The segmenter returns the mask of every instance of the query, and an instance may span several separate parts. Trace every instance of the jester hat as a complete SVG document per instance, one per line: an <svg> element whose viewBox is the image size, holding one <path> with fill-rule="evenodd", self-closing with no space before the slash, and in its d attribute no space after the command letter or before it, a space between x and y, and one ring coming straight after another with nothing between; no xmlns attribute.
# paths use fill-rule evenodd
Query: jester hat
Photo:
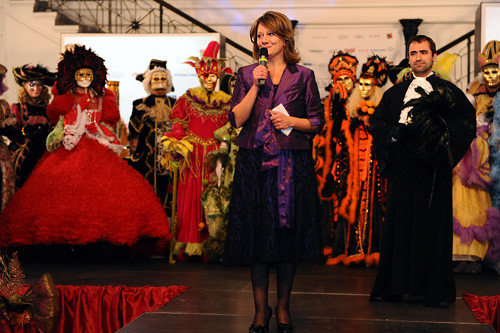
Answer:
<svg viewBox="0 0 500 333"><path fill-rule="evenodd" d="M188 58L189 61L184 62L196 69L197 76L204 76L210 74L216 74L219 78L222 71L228 74L232 74L233 72L231 68L225 66L225 62L228 60L223 58L218 59L217 56L220 48L220 44L216 41L211 41L203 52L201 58L195 57L193 56Z"/></svg>
<svg viewBox="0 0 500 333"><path fill-rule="evenodd" d="M493 66L498 68L500 59L500 42L496 40L491 40L486 44L481 53L478 54L478 60L481 70L487 67Z"/></svg>

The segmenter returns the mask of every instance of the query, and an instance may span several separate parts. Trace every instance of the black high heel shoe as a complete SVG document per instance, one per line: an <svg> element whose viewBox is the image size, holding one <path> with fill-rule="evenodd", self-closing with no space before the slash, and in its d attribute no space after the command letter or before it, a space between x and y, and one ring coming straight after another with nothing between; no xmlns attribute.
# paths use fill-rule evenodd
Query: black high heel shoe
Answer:
<svg viewBox="0 0 500 333"><path fill-rule="evenodd" d="M269 313L266 322L265 326L259 325L253 325L253 324L249 326L249 333L268 333L269 331L269 323L270 319L272 316L272 311L271 307L268 306L268 309Z"/></svg>
<svg viewBox="0 0 500 333"><path fill-rule="evenodd" d="M277 323L277 329L279 333L293 333L293 325L290 323L285 324L281 323Z"/></svg>
<svg viewBox="0 0 500 333"><path fill-rule="evenodd" d="M289 323L279 323L277 308L275 308L276 317L277 329L278 333L293 333L293 326L291 322Z"/></svg>

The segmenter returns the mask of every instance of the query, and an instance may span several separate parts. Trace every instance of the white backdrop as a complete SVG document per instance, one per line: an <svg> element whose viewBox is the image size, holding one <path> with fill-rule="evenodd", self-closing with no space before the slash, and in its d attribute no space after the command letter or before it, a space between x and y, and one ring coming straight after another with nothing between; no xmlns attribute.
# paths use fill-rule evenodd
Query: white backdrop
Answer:
<svg viewBox="0 0 500 333"><path fill-rule="evenodd" d="M401 25L387 25L365 26L359 27L353 26L337 27L328 29L321 26L310 26L306 29L297 31L297 46L301 55L303 63L305 66L314 70L318 84L321 96L326 96L325 87L329 85L331 79L331 75L328 71L328 64L333 54L343 51L355 56L358 60L357 76L359 77L362 65L370 56L375 55L386 57L387 62L398 64L405 56L405 47L404 38Z"/></svg>
<svg viewBox="0 0 500 333"><path fill-rule="evenodd" d="M196 87L200 85L194 68L187 64L182 64L191 56L199 57L210 41L216 40L220 43L220 35L216 33L208 33L204 34L170 34L146 35L136 34L132 35L110 34L62 34L61 50L64 50L64 45L78 43L90 48L97 54L105 60L105 65L108 70L108 81L119 81L119 101L121 117L128 124L132 111L132 101L146 96L142 83L135 79L136 75L145 72L149 65L151 59L167 60L167 68L171 71L173 78L174 92L169 94L169 96L177 97L185 93L188 88Z"/></svg>

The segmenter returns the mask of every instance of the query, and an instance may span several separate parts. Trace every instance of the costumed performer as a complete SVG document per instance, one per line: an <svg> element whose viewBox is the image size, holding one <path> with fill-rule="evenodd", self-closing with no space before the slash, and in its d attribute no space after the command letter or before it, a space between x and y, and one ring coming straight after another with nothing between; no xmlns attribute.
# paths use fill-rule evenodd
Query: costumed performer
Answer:
<svg viewBox="0 0 500 333"><path fill-rule="evenodd" d="M211 184L206 187L201 194L201 201L204 211L209 233L209 237L202 243L203 254L211 260L216 262L222 261L226 234L228 215L228 210L232 189L232 185L238 148L234 143L240 131L228 123L214 132L214 137L220 141L220 148L209 153L209 161L210 169L213 170Z"/></svg>
<svg viewBox="0 0 500 333"><path fill-rule="evenodd" d="M186 63L195 68L201 86L188 89L177 101L172 110L171 117L172 131L166 134L166 138L175 138L179 140L190 140L193 146L192 151L186 156L189 167L180 172L177 194L177 205L176 210L177 222L175 239L176 243L174 252L179 260L185 260L190 256L197 256L202 255L202 249L201 242L209 236L200 199L201 192L209 183L209 168L207 164L208 153L219 148L219 142L214 136L214 131L227 123L231 96L221 91L216 91L216 85L221 72L232 73L231 69L224 66L226 59L217 59L220 46L218 42L212 40L203 52L201 58L191 56ZM163 156L168 159L176 156Z"/></svg>
<svg viewBox="0 0 500 333"><path fill-rule="evenodd" d="M16 118L11 114L9 104L6 100L0 98L0 170L1 174L0 191L0 213L4 208L15 192L15 177L14 170L11 158L11 155L4 137L12 133L12 130L16 123ZM0 63L0 96L9 89L3 82L7 72L7 68Z"/></svg>
<svg viewBox="0 0 500 333"><path fill-rule="evenodd" d="M495 40L487 43L477 58L481 67L481 72L469 86L468 92L473 98L476 109L476 137L464 157L453 170L453 214L454 218L453 235L453 259L457 264L454 268L454 273L480 273L483 268L483 261L488 264L492 264L500 259L500 211L492 205L489 189L494 183L490 175L490 154L488 142L491 135L490 130L493 118L493 98L500 89L500 72L498 65L500 58L500 42Z"/></svg>
<svg viewBox="0 0 500 333"><path fill-rule="evenodd" d="M324 263L321 234L321 211L312 151L312 139L324 126L323 111L314 72L298 64L300 57L295 45L295 34L290 20L282 13L268 11L256 20L250 30L254 58L259 60L260 50L267 49L268 66L253 64L239 69L229 115L232 125L242 129L235 142L239 147L233 184L223 262L228 265L241 265L250 266L255 312L253 321L248 332L267 332L273 311L268 303L269 275L271 265L275 265L277 273L277 292L278 298L275 310L278 332L294 332L290 309L290 297L297 264L304 261L314 263Z"/></svg>
<svg viewBox="0 0 500 333"><path fill-rule="evenodd" d="M324 141L324 162L319 169L316 162L316 173L320 169L318 192L322 201L323 215L323 230L325 254L331 257L336 230L339 219L339 212L340 204L347 194L347 178L349 171L349 148L352 144L352 136L349 130L350 120L346 106L347 101L352 92L357 81L356 72L358 62L357 58L347 53L339 52L330 59L328 70L332 76L332 84L329 95L324 102L324 117L326 124L321 134L316 136L314 146L317 147L318 141ZM315 153L316 159L320 158L319 154Z"/></svg>
<svg viewBox="0 0 500 333"><path fill-rule="evenodd" d="M387 207L384 223L379 265L375 282L370 297L370 301L401 301L405 295L422 297L426 306L447 307L457 298L452 268L453 216L452 197L452 170L466 152L475 136L475 110L461 90L453 84L440 78L431 69L437 57L436 45L432 39L421 34L410 39L408 56L412 72L410 79L397 84L387 90L370 120L374 148L382 176L388 177Z"/></svg>
<svg viewBox="0 0 500 333"><path fill-rule="evenodd" d="M16 135L9 136L12 142L9 146L11 150L16 176L16 188L20 188L23 185L38 161L46 151L46 141L48 134L52 131L53 127L46 114L46 109L51 97L48 87L52 87L56 79L57 73L50 72L46 67L39 65L35 66L26 65L13 68L13 73L17 84L21 86L18 97L18 103L10 105L12 114L16 117L16 125L14 126L17 131Z"/></svg>
<svg viewBox="0 0 500 333"><path fill-rule="evenodd" d="M54 99L47 109L48 118L57 125L47 140L48 151L41 159L24 185L14 196L0 216L0 247L46 244L64 244L81 245L89 243L106 242L122 245L132 245L142 238L164 239L169 238L168 219L162 205L149 184L123 160L117 156L122 146L110 129L120 118L114 93L105 88L107 71L103 59L84 46L75 45L64 52L58 66L58 79L53 89Z"/></svg>
<svg viewBox="0 0 500 333"><path fill-rule="evenodd" d="M172 75L166 66L167 62L162 60L152 59L145 73L137 75L136 79L142 82L144 89L149 96L134 101L132 114L129 123L129 130L130 134L129 139L137 139L137 145L128 160L129 164L142 174L146 180L150 183L160 199L165 209L170 213L170 204L168 201L168 193L170 178L169 172L160 166L160 157L159 146L161 138L165 132L171 131L170 117L171 111L176 99L166 95L173 91Z"/></svg>
<svg viewBox="0 0 500 333"><path fill-rule="evenodd" d="M500 89L496 94L493 100L494 115L491 136L489 140L491 161L491 168L490 175L494 181L491 191L495 207L499 210L500 202L500 129ZM500 258L496 261L489 265L500 275ZM488 252L498 253L499 249L498 247L493 248L493 243L491 240ZM500 239L500 234L497 234L496 239Z"/></svg>
<svg viewBox="0 0 500 333"><path fill-rule="evenodd" d="M381 177L378 165L375 159L372 143L373 138L369 131L370 127L369 116L373 113L383 94L382 87L386 84L388 64L384 59L374 55L363 65L358 83L349 97L347 103L350 120L349 130L352 138L351 144L348 148L349 154L349 163L346 194L340 205L332 257L327 260L327 264L335 265L341 263L345 265L364 263L368 266L378 266L380 246L380 236L385 210L386 180Z"/></svg>
<svg viewBox="0 0 500 333"><path fill-rule="evenodd" d="M232 96L233 94L235 84L237 77L237 70L236 72L232 74L225 74L220 84L220 90Z"/></svg>

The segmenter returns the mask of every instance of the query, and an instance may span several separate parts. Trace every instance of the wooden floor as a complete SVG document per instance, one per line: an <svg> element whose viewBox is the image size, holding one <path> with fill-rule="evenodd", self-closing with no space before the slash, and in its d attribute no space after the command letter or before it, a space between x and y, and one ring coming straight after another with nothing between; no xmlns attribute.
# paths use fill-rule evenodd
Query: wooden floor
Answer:
<svg viewBox="0 0 500 333"><path fill-rule="evenodd" d="M248 332L248 326L253 318L253 301L248 267L225 267L219 264L209 264L198 261L182 262L169 264L167 259L151 259L134 253L124 248L117 249L120 255L103 255L100 250L85 250L68 247L55 247L48 251L20 251L19 255L28 283L33 283L44 273L49 271L57 285L102 285L153 286L186 285L191 288L154 313L145 313L121 329L120 333L183 332ZM478 323L461 297L465 293L494 296L500 293L500 277L491 270L477 275L456 275L457 295L456 303L447 309L429 308L420 303L405 302L401 303L369 303L368 298L376 272L373 268L333 266L303 264L298 266L291 301L291 308L295 332L495 332L490 325ZM270 289L270 305L274 307L276 300L276 271L272 270ZM270 327L270 332L277 332L274 315Z"/></svg>

